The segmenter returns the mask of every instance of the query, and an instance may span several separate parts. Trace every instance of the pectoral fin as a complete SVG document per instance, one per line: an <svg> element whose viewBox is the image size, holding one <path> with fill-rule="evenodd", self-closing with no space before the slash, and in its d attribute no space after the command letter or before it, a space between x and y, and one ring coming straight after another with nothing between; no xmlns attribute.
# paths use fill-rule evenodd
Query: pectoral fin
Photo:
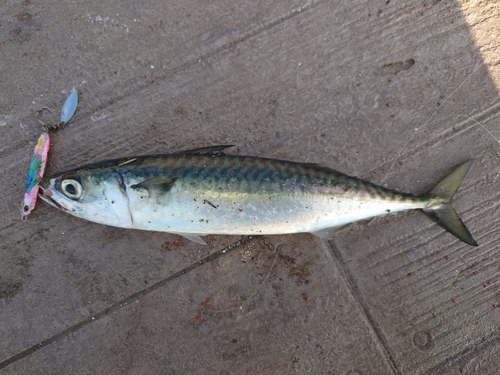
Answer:
<svg viewBox="0 0 500 375"><path fill-rule="evenodd" d="M145 180L137 184L131 185L130 188L135 190L141 195L147 198L156 202L156 204L161 205L164 200L166 196L172 188L177 178L176 176L169 175L165 175Z"/></svg>
<svg viewBox="0 0 500 375"><path fill-rule="evenodd" d="M171 189L177 178L176 176L168 175L160 176L145 180L137 184L129 186L133 189L139 190L146 189L151 195L153 191L164 193L168 193Z"/></svg>

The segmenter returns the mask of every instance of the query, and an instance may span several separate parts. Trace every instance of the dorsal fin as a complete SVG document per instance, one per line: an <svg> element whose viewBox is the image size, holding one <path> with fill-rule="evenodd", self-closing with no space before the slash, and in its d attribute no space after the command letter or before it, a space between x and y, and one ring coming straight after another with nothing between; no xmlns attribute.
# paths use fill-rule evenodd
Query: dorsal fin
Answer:
<svg viewBox="0 0 500 375"><path fill-rule="evenodd" d="M199 148L188 150L178 152L175 154L188 154L207 155L222 155L224 154L224 150L228 148L235 146L233 145L214 145L216 146L211 146Z"/></svg>

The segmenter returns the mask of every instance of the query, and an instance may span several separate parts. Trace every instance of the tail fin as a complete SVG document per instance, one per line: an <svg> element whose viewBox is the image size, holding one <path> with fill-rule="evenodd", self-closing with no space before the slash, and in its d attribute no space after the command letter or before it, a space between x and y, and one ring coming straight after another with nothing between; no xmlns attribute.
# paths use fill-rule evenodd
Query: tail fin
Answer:
<svg viewBox="0 0 500 375"><path fill-rule="evenodd" d="M458 215L452 207L450 203L453 196L474 162L474 158L457 167L425 195L431 197L436 197L441 199L441 205L433 208L431 207L423 209L429 216L453 235L469 245L478 246L478 245Z"/></svg>

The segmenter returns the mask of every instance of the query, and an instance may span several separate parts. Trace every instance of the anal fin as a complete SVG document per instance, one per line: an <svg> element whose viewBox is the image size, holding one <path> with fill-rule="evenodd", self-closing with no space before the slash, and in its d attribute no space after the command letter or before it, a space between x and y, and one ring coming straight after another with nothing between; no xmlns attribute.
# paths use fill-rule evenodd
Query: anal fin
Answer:
<svg viewBox="0 0 500 375"><path fill-rule="evenodd" d="M331 240L333 235L333 232L339 227L328 227L330 228L326 228L315 231L309 232L312 234L319 237L327 240Z"/></svg>
<svg viewBox="0 0 500 375"><path fill-rule="evenodd" d="M207 244L200 236L195 234L187 233L169 232L183 237L193 242L203 245L207 245Z"/></svg>

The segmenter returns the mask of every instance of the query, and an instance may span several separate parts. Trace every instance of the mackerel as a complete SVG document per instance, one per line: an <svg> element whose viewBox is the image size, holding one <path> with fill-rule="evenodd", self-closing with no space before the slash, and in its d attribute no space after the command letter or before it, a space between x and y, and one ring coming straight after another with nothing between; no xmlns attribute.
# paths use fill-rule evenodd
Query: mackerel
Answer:
<svg viewBox="0 0 500 375"><path fill-rule="evenodd" d="M204 243L200 236L212 234L231 235L266 235L308 232L329 239L334 229L352 222L401 211L421 209L453 235L469 245L478 246L452 206L450 201L475 160L470 160L460 165L427 193L421 196L398 192L344 174L320 165L245 156L224 155L223 149L231 146L214 146L165 155L142 156L118 159L88 165L43 180L44 191L41 197L44 201L61 210L79 218L116 227L168 232L177 234L199 243Z"/></svg>

